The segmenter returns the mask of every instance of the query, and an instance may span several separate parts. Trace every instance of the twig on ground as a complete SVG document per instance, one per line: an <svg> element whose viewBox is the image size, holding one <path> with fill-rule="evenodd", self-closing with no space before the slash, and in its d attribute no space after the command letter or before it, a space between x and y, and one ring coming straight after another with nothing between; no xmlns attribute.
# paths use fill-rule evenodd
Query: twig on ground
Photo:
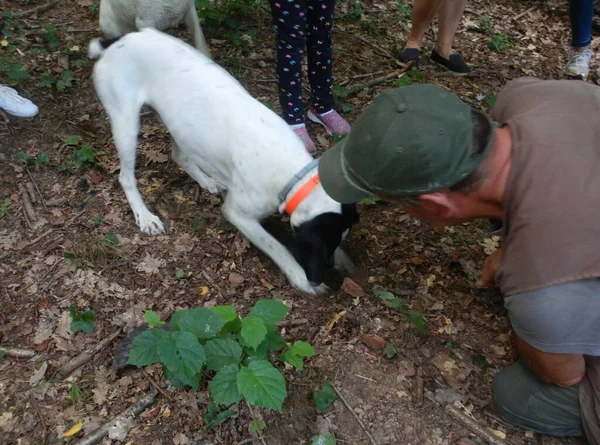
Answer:
<svg viewBox="0 0 600 445"><path fill-rule="evenodd" d="M15 357L20 358L32 358L37 354L36 351L31 350L22 348L17 348L2 346L0 346L0 350L7 356Z"/></svg>
<svg viewBox="0 0 600 445"><path fill-rule="evenodd" d="M31 180L31 182L35 188L39 196L41 202L46 212L49 212L44 198L38 186L29 169L26 166L26 170ZM35 202L36 201L32 199L32 201L34 201Z"/></svg>
<svg viewBox="0 0 600 445"><path fill-rule="evenodd" d="M331 385L335 392L342 402L351 413L354 417L358 423L369 439L372 445L378 445L377 441L374 438L362 421L337 388L333 384Z"/></svg>
<svg viewBox="0 0 600 445"><path fill-rule="evenodd" d="M34 245L42 239L55 231L52 229L50 229L48 230L39 236L34 239L23 246L22 246L20 250L24 250L33 245Z"/></svg>
<svg viewBox="0 0 600 445"><path fill-rule="evenodd" d="M30 394L30 398L31 402L34 407L39 418L39 420L42 426L43 431L42 432L42 440L45 441L47 433L47 430L46 425L40 411L39 405L35 399L35 398L31 392Z"/></svg>
<svg viewBox="0 0 600 445"><path fill-rule="evenodd" d="M376 71L378 72L367 73L353 76L351 79L354 80L361 78L377 76L378 75L385 73L385 71Z"/></svg>
<svg viewBox="0 0 600 445"><path fill-rule="evenodd" d="M537 5L535 5L516 15L511 19L517 21L518 20L524 16L526 15L537 7Z"/></svg>
<svg viewBox="0 0 600 445"><path fill-rule="evenodd" d="M93 445L101 441L103 437L107 435L110 427L120 421L122 422L129 418L134 418L137 416L154 403L158 392L155 387L146 394L146 396L119 414L119 415L103 425L88 436L75 443L75 445Z"/></svg>
<svg viewBox="0 0 600 445"><path fill-rule="evenodd" d="M57 371L56 376L60 379L67 378L77 369L92 359L94 355L108 347L112 342L121 332L121 328L120 328L108 337L97 344L96 346L89 350L83 352L65 364Z"/></svg>
<svg viewBox="0 0 600 445"><path fill-rule="evenodd" d="M237 443L237 445L243 445L255 442L260 441L260 438L251 437L253 438L249 438Z"/></svg>
<svg viewBox="0 0 600 445"><path fill-rule="evenodd" d="M32 203L33 204L37 203L37 196L34 187L33 183L30 181L25 184L25 187L29 195L30 199Z"/></svg>
<svg viewBox="0 0 600 445"><path fill-rule="evenodd" d="M444 408L447 413L469 430L478 436L478 437L492 445L507 445L507 442L495 436L475 421L464 414L452 405L448 404Z"/></svg>
<svg viewBox="0 0 600 445"><path fill-rule="evenodd" d="M25 186L23 184L19 184L19 189L23 203L23 209L26 217L30 223L37 221L37 216L34 209Z"/></svg>
<svg viewBox="0 0 600 445"><path fill-rule="evenodd" d="M60 198L52 199L47 201L46 203L48 206L57 207L61 206L67 203L68 201L68 199L64 197L62 197Z"/></svg>
<svg viewBox="0 0 600 445"><path fill-rule="evenodd" d="M259 413L255 413L248 401L246 399L246 405L249 411L252 418L256 418L260 422L264 423L264 421L261 414ZM267 445L262 435L258 435L258 439L263 445Z"/></svg>
<svg viewBox="0 0 600 445"><path fill-rule="evenodd" d="M377 45L368 39L364 37L359 34L354 35L364 43L370 46L376 51L395 61L396 57L392 54L386 50Z"/></svg>
<svg viewBox="0 0 600 445"><path fill-rule="evenodd" d="M73 33L82 33L93 32L97 32L97 30L95 29L67 29L66 32Z"/></svg>
<svg viewBox="0 0 600 445"><path fill-rule="evenodd" d="M173 402L173 398L167 393L163 390L161 386L156 382L152 376L150 376L142 367L142 372L154 387L170 402Z"/></svg>
<svg viewBox="0 0 600 445"><path fill-rule="evenodd" d="M44 279L65 259L63 258L59 259L61 260L55 262L38 280L33 281L19 292L23 292L28 289L34 284L39 282L43 282Z"/></svg>
<svg viewBox="0 0 600 445"><path fill-rule="evenodd" d="M60 0L52 0L52 1L28 10L21 12L12 14L13 19L17 19L24 18L28 17L34 14L39 14L47 11L58 5L60 2Z"/></svg>
<svg viewBox="0 0 600 445"><path fill-rule="evenodd" d="M357 84L348 88L348 95L353 94L357 92L366 88L374 86L398 77L410 70L414 65L414 61L410 61L412 62L407 63L403 68L387 74L370 80L363 83Z"/></svg>
<svg viewBox="0 0 600 445"><path fill-rule="evenodd" d="M203 269L202 274L204 277L209 283L214 288L222 295L225 295L221 288L215 282Z"/></svg>
<svg viewBox="0 0 600 445"><path fill-rule="evenodd" d="M414 405L417 407L423 406L422 405L424 397L424 391L423 372L422 367L418 367L416 374L416 381L414 395Z"/></svg>
<svg viewBox="0 0 600 445"><path fill-rule="evenodd" d="M276 323L279 327L299 326L301 325L308 324L309 320L306 318L296 318L298 319L286 320Z"/></svg>

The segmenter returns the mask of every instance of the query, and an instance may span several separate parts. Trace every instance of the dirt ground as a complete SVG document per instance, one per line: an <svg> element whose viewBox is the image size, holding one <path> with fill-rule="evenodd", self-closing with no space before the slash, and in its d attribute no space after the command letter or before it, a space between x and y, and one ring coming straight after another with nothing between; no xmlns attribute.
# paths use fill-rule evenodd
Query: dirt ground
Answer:
<svg viewBox="0 0 600 445"><path fill-rule="evenodd" d="M4 118L0 125L0 346L34 350L33 360L6 355L0 361L0 431L2 444L50 444L71 442L88 434L142 397L155 383L163 389L155 404L140 416L124 441L104 439L104 444L236 444L253 437L250 425L265 424L262 436L254 441L271 445L304 444L317 432L330 431L340 444L459 444L485 443L445 413L444 406L452 402L484 428L490 427L512 444L576 444L575 440L542 437L502 423L491 404L491 377L515 359L509 324L498 290L477 290L474 284L486 255L495 249L494 240L484 239L485 223L476 223L436 230L407 216L393 206L379 202L359 204L361 219L344 245L358 267L351 277L357 287L341 289L342 276L331 276L335 291L327 297L308 297L293 290L276 267L220 217L221 198L200 191L195 183L169 160L169 135L150 111L144 113L138 152L138 183L147 203L168 223L169 234L151 237L139 233L117 178L118 162L105 113L96 99L85 54L89 40L97 35L98 4L92 0L66 0L46 11L9 20L0 50L0 83L10 83L40 106L40 114L32 119ZM245 314L258 298L279 298L292 308L286 320L301 320L283 328L286 340L311 340L318 352L303 371L285 370L289 396L280 415L244 405L232 407L239 414L207 434L203 432L208 392L169 388L158 366L116 374L111 364L119 341L143 320L143 311L151 309L164 316L180 308L229 304ZM474 71L466 78L450 77L425 60L413 82L433 82L453 91L473 105L488 111L494 96L507 80L525 75L561 79L569 37L567 1L474 0L469 2L455 44ZM389 0L338 1L334 69L338 106L351 123L380 90L394 86L394 78L370 87L365 83L399 69L393 60L410 27L409 4ZM216 61L232 72L256 98L278 109L274 80L273 38L266 6L242 16L235 35L206 31ZM381 285L425 313L426 332L420 335L395 311L385 306L373 292L374 285ZM64 363L120 330L117 338L65 380L57 373ZM325 415L318 415L311 394L327 378L343 395ZM93 333L70 332L70 305L94 310L96 321ZM363 343L362 334L375 334L396 346L397 355L389 360ZM28 0L4 0L0 6L0 15L22 13L44 2ZM32 182L36 219L27 218L21 188ZM321 129L309 124L313 137L323 151L334 142ZM276 215L267 224L281 236L289 235L286 222ZM60 437L78 421L85 424L74 440ZM11 64L19 64L31 77L9 74ZM428 31L424 55L433 47L434 33ZM490 49L491 42L508 46L502 53ZM325 328L336 315L342 315L331 329ZM184 270L186 279L176 279L177 269ZM374 438L370 442L357 417ZM28 166L18 152L31 157ZM175 31L189 41L186 30Z"/></svg>

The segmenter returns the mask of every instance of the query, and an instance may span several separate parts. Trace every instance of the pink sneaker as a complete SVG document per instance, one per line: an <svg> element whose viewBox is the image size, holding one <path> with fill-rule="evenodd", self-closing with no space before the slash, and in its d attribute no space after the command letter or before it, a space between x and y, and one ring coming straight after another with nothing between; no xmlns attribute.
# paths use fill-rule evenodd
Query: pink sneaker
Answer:
<svg viewBox="0 0 600 445"><path fill-rule="evenodd" d="M350 124L340 115L334 110L328 112L320 115L313 111L314 110L309 110L307 114L310 120L323 126L329 135L337 134L338 135L343 135L349 133L351 129Z"/></svg>
<svg viewBox="0 0 600 445"><path fill-rule="evenodd" d="M310 154L314 154L317 152L317 148L315 144L308 133L305 125L295 128L292 126L293 130L300 139L304 144L306 149Z"/></svg>

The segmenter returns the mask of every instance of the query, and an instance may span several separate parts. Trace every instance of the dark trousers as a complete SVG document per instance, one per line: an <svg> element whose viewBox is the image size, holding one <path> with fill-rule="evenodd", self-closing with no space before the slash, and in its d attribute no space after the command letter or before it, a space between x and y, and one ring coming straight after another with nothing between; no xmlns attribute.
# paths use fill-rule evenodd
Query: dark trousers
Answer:
<svg viewBox="0 0 600 445"><path fill-rule="evenodd" d="M591 42L591 32L594 10L594 0L570 0L570 16L572 35L572 41L571 45L576 48L588 46Z"/></svg>
<svg viewBox="0 0 600 445"><path fill-rule="evenodd" d="M305 50L307 54L308 74L312 96L312 106L317 113L321 114L333 109L332 80L332 42L331 37L333 24L335 0L270 0L274 28L276 32L277 52L277 78L279 90L279 98L284 120L289 124L299 124L304 122L304 109L302 95L302 65Z"/></svg>

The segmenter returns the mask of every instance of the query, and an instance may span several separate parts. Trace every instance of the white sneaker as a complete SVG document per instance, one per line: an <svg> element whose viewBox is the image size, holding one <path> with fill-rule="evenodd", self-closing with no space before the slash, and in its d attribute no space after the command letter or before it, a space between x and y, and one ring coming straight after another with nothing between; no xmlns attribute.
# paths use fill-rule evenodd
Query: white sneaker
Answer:
<svg viewBox="0 0 600 445"><path fill-rule="evenodd" d="M14 89L4 86L0 86L0 109L11 115L19 117L34 117L38 112L38 107L31 101L20 96Z"/></svg>
<svg viewBox="0 0 600 445"><path fill-rule="evenodd" d="M566 68L565 67L565 72L567 76L580 79L582 80L586 80L589 73L589 67L590 63L593 53L591 49L585 49L587 50L579 51L571 50Z"/></svg>

